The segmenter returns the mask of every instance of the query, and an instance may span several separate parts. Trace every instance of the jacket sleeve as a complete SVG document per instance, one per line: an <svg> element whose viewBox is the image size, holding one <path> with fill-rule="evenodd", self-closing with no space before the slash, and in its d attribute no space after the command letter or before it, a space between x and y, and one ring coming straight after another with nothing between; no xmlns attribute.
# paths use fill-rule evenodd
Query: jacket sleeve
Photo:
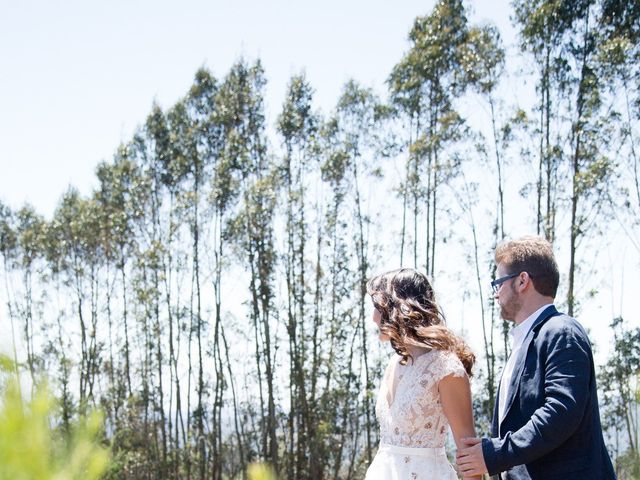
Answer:
<svg viewBox="0 0 640 480"><path fill-rule="evenodd" d="M482 443L483 453L488 472L492 475L518 465L527 464L543 456L560 445L576 431L583 417L588 401L591 377L591 349L587 337L576 324L564 324L562 328L548 329L544 325L534 343L529 348L539 348L539 355L546 355L543 381L544 385L544 396L542 404L520 429L506 434L503 438L483 438ZM520 388L526 385L521 378Z"/></svg>

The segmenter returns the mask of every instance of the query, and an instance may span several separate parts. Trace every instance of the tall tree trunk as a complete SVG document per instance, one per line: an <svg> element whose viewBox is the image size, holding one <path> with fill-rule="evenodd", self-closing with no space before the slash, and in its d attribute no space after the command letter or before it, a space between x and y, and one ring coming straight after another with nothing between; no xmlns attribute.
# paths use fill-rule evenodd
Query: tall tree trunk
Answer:
<svg viewBox="0 0 640 480"><path fill-rule="evenodd" d="M365 429L366 435L366 458L370 464L372 457L371 426L372 424L371 415L371 409L369 392L373 387L369 374L368 355L368 348L366 338L366 329L365 310L366 288L368 265L364 232L364 221L361 203L359 181L359 173L357 167L357 157L354 153L353 166L353 176L355 188L355 193L357 233L358 266L359 276L358 293L359 323L361 331L362 353L362 357L365 381L364 413L366 425Z"/></svg>
<svg viewBox="0 0 640 480"><path fill-rule="evenodd" d="M572 157L572 184L571 207L570 240L570 252L569 281L567 297L567 312L569 316L574 316L575 300L575 283L576 255L578 239L582 234L582 222L578 217L578 206L580 198L583 193L579 184L579 180L581 173L582 147L582 135L584 116L587 74L587 70L589 25L589 17L587 13L582 49L583 53L581 63L580 79L578 88L576 104L576 119L572 131L574 143L574 149Z"/></svg>

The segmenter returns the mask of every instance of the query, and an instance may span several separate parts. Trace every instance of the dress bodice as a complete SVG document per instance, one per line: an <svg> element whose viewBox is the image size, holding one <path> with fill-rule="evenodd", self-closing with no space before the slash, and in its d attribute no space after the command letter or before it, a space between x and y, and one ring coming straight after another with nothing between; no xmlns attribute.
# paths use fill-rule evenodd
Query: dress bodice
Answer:
<svg viewBox="0 0 640 480"><path fill-rule="evenodd" d="M388 444L409 447L440 447L444 446L447 433L448 423L443 411L438 390L439 381L447 376L466 376L465 368L453 352L441 350L431 350L408 361L407 365L400 365L398 355L394 355L387 367L383 377L376 405L376 415L380 424L381 434L381 442Z"/></svg>

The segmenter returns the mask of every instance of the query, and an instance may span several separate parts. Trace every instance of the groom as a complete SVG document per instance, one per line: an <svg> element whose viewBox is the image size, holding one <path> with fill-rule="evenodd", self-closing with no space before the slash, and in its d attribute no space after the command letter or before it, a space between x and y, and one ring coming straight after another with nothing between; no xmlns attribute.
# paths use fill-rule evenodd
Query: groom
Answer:
<svg viewBox="0 0 640 480"><path fill-rule="evenodd" d="M493 417L492 438L464 438L465 447L457 453L457 465L465 478L486 473L501 479L560 479L564 480L581 479L607 480L616 478L603 438L599 413L593 357L589 340L582 326L574 319L558 312L553 304L559 281L559 273L550 242L538 237L526 237L498 245L495 255L498 278L491 283L504 319L515 323L512 333L512 350L503 371Z"/></svg>

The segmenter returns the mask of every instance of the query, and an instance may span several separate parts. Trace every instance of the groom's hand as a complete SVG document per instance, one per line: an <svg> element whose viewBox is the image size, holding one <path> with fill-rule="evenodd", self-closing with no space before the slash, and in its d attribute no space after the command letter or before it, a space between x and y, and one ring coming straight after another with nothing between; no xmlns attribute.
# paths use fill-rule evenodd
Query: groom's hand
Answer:
<svg viewBox="0 0 640 480"><path fill-rule="evenodd" d="M476 477L483 474L488 473L483 456L481 438L466 437L468 438L462 438L461 441L464 447L459 449L456 456L456 462L459 470L462 474L464 478Z"/></svg>

